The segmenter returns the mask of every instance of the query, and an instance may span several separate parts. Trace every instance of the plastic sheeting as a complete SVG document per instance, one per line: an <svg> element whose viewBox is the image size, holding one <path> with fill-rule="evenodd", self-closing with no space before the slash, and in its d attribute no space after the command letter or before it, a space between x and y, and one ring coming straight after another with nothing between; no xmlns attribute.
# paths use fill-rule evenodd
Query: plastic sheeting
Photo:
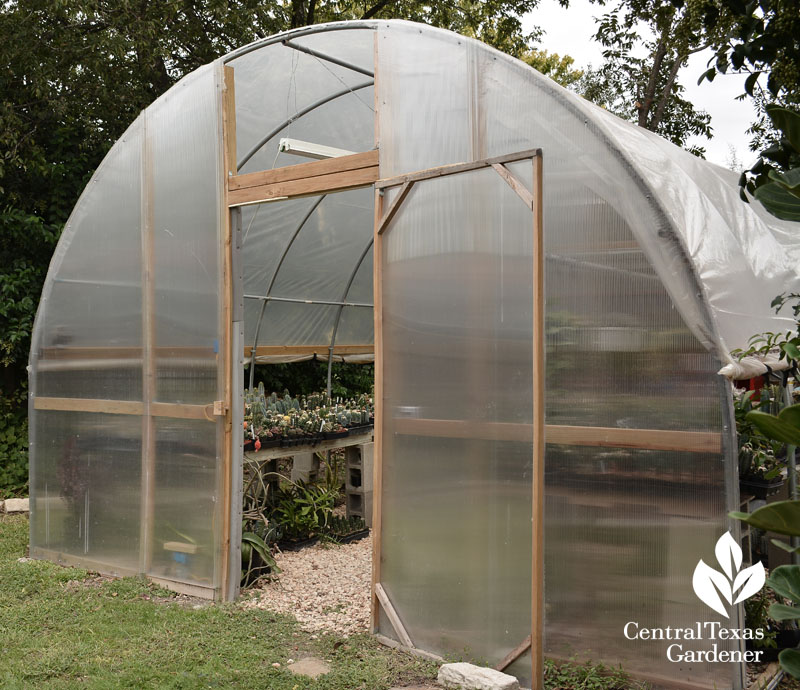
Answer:
<svg viewBox="0 0 800 690"><path fill-rule="evenodd" d="M222 425L215 421L182 419L171 405L208 405L219 398L220 264L220 162L219 85L217 65L210 65L188 76L144 112L115 145L89 183L68 222L51 263L35 325L31 353L30 453L32 513L30 554L116 574L145 574L215 595L220 581L221 506L217 432ZM168 404L150 424L146 415L151 403ZM152 397L145 393L144 374L152 369ZM152 255L152 269L146 270L146 254ZM147 367L147 351L152 351L152 368Z"/></svg>
<svg viewBox="0 0 800 690"><path fill-rule="evenodd" d="M690 588L692 564L710 560L728 510L737 507L730 397L715 372L753 332L783 328L768 306L775 294L798 287L800 241L788 226L738 201L735 177L583 101L521 63L470 39L410 23L375 21L307 28L245 47L186 78L146 111L111 150L75 208L54 256L35 326L31 357L32 555L99 565L108 572L141 572L214 590L219 584L221 530L218 424L198 419L159 418L149 432L135 403L206 404L218 398L221 193L220 69L223 61L235 69L238 172L244 173L306 162L277 150L280 138L289 137L356 152L379 147L382 177L531 149L544 149L547 353L546 422L553 425L711 432L722 438L722 454L549 445L546 460L546 653L622 663L631 671L721 688L741 685L734 665L670 665L654 646L622 639L621 626L633 615L651 627L684 625L696 620L698 605ZM497 661L530 631L530 444L496 438L450 438L409 432L406 419L531 424L530 313L530 226L525 207L493 171L486 170L417 185L388 231L384 245L384 585L419 647ZM371 308L372 296L373 197L369 189L246 207L241 212L245 347L367 345L373 341ZM143 231L153 226L153 302L156 367L156 398L146 400L143 378ZM37 409L41 397L120 401L127 414ZM141 461L151 442L155 448L152 494ZM163 548L170 540L194 544L192 559ZM286 40L357 67L352 69L294 49ZM509 669L526 680L531 669L525 656ZM530 185L530 168L519 162L509 167Z"/></svg>
<svg viewBox="0 0 800 690"><path fill-rule="evenodd" d="M518 199L488 172L478 179L418 182L384 238L383 584L414 642L441 653L464 652L497 664L529 631L531 448L497 439L474 440L402 434L405 414L427 419L458 419L479 427L486 421L530 420L530 313L530 247L531 219ZM715 321L696 290L697 280L675 225L625 154L564 90L499 53L444 32L392 25L379 31L379 101L393 106L380 111L381 177L538 147L544 151L544 194L547 361L546 422L551 425L645 429L724 431L726 398L717 376ZM737 688L740 670L729 664L670 664L660 646L628 641L621 632L629 620L652 620L654 625L692 625L699 615L690 576L697 561L726 529L725 510L733 507L732 488L720 455L550 444L545 459L545 653L558 658L599 658L652 678ZM509 671L530 681L530 659L524 655ZM530 185L530 166L517 162L511 169ZM380 631L393 636L391 625L382 619Z"/></svg>

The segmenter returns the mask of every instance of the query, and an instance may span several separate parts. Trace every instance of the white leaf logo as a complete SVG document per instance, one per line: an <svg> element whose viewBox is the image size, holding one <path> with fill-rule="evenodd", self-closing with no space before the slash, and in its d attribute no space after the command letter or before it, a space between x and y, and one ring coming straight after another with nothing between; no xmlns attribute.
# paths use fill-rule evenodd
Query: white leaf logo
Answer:
<svg viewBox="0 0 800 690"><path fill-rule="evenodd" d="M734 573L738 571L742 563L742 552L740 547L728 531L717 541L715 548L715 557L730 581L734 579ZM731 566L731 559L733 562L733 569Z"/></svg>
<svg viewBox="0 0 800 690"><path fill-rule="evenodd" d="M741 571L736 577L734 581L732 590L734 594L741 586L741 591L733 603L737 604L754 595L761 590L765 583L765 573L763 565L760 562Z"/></svg>
<svg viewBox="0 0 800 690"><path fill-rule="evenodd" d="M697 597L713 610L729 619L729 613L725 604L737 604L757 593L765 585L765 573L763 565L759 562L740 571L742 560L742 551L730 533L726 532L717 542L715 548L715 555L720 566L724 572L720 572L709 566L701 559L695 569L692 582L693 588ZM738 591L738 597L732 599Z"/></svg>

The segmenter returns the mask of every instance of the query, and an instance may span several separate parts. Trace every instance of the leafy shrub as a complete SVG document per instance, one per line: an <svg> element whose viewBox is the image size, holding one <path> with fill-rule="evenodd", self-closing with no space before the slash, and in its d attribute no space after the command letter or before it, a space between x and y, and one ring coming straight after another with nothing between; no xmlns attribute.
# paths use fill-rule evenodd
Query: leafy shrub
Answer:
<svg viewBox="0 0 800 690"><path fill-rule="evenodd" d="M0 499L17 495L26 494L28 489L28 432L27 409L27 391L23 389L8 397L4 396L0 397Z"/></svg>

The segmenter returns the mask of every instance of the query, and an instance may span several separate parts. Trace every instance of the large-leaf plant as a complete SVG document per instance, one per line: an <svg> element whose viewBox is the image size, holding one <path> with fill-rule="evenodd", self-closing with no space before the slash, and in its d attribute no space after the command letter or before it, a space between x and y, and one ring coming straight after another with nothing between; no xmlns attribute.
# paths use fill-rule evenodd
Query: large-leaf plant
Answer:
<svg viewBox="0 0 800 690"><path fill-rule="evenodd" d="M756 528L792 537L800 537L800 500L789 500L772 503L758 509L752 513L732 512L731 516L744 521ZM773 569L766 583L777 595L792 602L791 606L780 603L771 604L769 611L770 617L777 621L800 620L800 565L784 565ZM800 446L800 403L785 408L777 415L772 415L759 411L753 411L747 414L747 419L769 438L789 445ZM779 659L782 668L795 678L800 678L800 649L787 649L780 652ZM800 548L775 540L775 544L791 552L800 552Z"/></svg>

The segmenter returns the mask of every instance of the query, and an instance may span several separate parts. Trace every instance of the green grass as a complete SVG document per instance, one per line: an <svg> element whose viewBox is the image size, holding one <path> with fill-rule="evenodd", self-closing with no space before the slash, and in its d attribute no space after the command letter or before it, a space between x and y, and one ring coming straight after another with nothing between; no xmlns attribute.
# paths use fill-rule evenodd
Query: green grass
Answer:
<svg viewBox="0 0 800 690"><path fill-rule="evenodd" d="M312 639L289 617L262 610L246 610L236 604L206 606L196 610L168 600L171 594L135 578L110 580L93 577L86 571L39 561L18 562L28 542L28 522L26 517L0 515L0 688L19 688L268 688L278 690L382 690L394 684L404 685L436 678L436 664L385 648L366 635L351 637L344 642L331 634ZM284 668L287 660L311 654L330 661L331 672L315 680L294 675ZM280 662L281 669L272 668L272 662Z"/></svg>
<svg viewBox="0 0 800 690"><path fill-rule="evenodd" d="M40 688L266 688L272 690L384 690L393 685L423 684L436 678L437 664L384 647L365 634L343 640L333 635L310 636L292 618L267 611L246 609L237 604L207 605L197 609L180 605L171 593L137 578L113 579L98 577L84 570L62 567L45 561L17 560L24 555L28 539L28 519L24 516L0 516L0 688ZM550 690L617 690L643 687L629 681L625 674L599 665L555 664L547 662L544 686ZM298 659L309 654L328 661L332 672L315 680L292 674L285 668L288 658Z"/></svg>

